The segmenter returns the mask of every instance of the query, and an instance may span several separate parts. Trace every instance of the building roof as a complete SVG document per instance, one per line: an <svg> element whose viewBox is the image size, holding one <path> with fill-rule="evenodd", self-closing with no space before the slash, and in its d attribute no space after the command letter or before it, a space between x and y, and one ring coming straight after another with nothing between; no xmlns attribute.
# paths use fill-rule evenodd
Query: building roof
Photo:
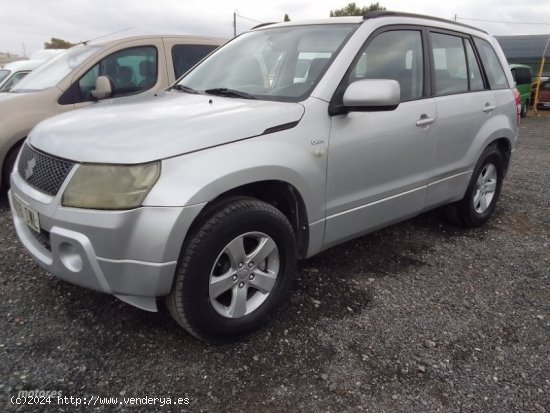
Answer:
<svg viewBox="0 0 550 413"><path fill-rule="evenodd" d="M505 36L496 36L497 41L499 42L507 59L528 58L541 58L545 47L550 37L550 33L546 35L527 35ZM550 57L550 45L546 52L546 57Z"/></svg>

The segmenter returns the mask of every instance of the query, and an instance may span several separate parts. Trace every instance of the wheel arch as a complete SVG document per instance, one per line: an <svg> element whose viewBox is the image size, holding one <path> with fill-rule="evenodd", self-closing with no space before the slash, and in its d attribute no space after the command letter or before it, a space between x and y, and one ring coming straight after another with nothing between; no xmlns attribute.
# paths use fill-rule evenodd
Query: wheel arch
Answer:
<svg viewBox="0 0 550 413"><path fill-rule="evenodd" d="M10 173L6 169L5 161L11 156L12 156L14 151L18 151L21 147L27 137L28 131L22 131L24 132L15 135L8 139L0 152L0 186L4 191L4 184L9 181L9 176L5 176Z"/></svg>
<svg viewBox="0 0 550 413"><path fill-rule="evenodd" d="M504 171L506 175L510 162L512 151L512 145L508 138L503 137L493 140L487 147L492 145L496 146L501 153L503 157L504 163Z"/></svg>
<svg viewBox="0 0 550 413"><path fill-rule="evenodd" d="M193 221L185 237L184 244L200 227L206 218L208 218L214 210L217 210L220 206L239 198L248 197L260 200L273 206L282 212L291 224L295 233L298 251L298 255L301 259L306 257L309 243L309 230L307 209L304 200L296 187L287 182L279 180L262 180L241 185L222 192L206 204L199 214Z"/></svg>

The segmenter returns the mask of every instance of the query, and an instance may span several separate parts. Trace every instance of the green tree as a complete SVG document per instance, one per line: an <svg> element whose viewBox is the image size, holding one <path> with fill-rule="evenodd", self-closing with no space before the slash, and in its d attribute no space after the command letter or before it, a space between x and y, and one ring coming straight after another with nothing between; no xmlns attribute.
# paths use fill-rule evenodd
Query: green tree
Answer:
<svg viewBox="0 0 550 413"><path fill-rule="evenodd" d="M64 39L55 38L51 37L50 42L45 42L44 44L44 48L47 49L67 49L77 44L78 43L72 43L68 41L62 40Z"/></svg>
<svg viewBox="0 0 550 413"><path fill-rule="evenodd" d="M379 2L373 3L368 6L361 7L357 6L355 1L340 9L330 10L330 17L353 16L363 16L368 13L373 11L386 10L386 8L380 5Z"/></svg>
<svg viewBox="0 0 550 413"><path fill-rule="evenodd" d="M290 20L290 18L288 14L285 14L284 17L284 22L289 22Z"/></svg>

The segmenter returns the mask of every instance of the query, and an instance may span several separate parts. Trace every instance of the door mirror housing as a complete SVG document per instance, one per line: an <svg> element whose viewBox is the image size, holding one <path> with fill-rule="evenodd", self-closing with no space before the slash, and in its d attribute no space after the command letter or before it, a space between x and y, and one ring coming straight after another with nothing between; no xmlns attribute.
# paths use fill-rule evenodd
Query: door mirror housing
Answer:
<svg viewBox="0 0 550 413"><path fill-rule="evenodd" d="M95 89L91 91L92 96L97 100L99 100L111 97L113 93L113 88L111 80L106 76L98 76L95 85Z"/></svg>
<svg viewBox="0 0 550 413"><path fill-rule="evenodd" d="M352 82L347 88L343 96L343 108L345 112L354 111L390 111L394 110L398 107L400 100L400 85L396 80L386 79L365 79Z"/></svg>

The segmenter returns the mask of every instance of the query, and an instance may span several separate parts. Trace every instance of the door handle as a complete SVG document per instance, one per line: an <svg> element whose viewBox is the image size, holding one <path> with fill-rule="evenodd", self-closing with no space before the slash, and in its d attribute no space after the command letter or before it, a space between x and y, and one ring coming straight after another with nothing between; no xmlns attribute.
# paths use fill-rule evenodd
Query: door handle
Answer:
<svg viewBox="0 0 550 413"><path fill-rule="evenodd" d="M435 122L435 118L429 116L425 114L424 114L420 116L419 120L417 120L416 125L420 127L429 125Z"/></svg>
<svg viewBox="0 0 550 413"><path fill-rule="evenodd" d="M493 111L497 107L494 105L492 105L488 103L486 103L484 109L483 107L483 112L488 113Z"/></svg>

